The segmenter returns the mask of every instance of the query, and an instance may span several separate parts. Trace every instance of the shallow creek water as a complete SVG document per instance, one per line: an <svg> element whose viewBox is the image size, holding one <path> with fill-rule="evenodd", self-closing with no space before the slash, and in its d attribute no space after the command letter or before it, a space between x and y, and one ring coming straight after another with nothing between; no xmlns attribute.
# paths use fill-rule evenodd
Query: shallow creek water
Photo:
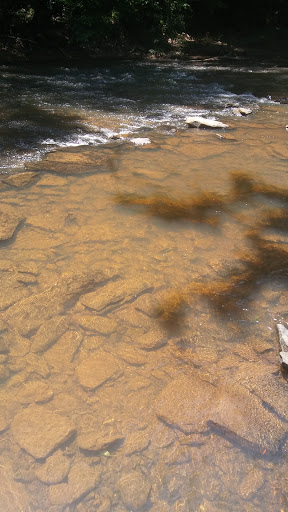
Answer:
<svg viewBox="0 0 288 512"><path fill-rule="evenodd" d="M288 469L288 383L280 368L276 324L288 322L288 191L287 106L275 101L284 94L285 70L257 71L192 67L188 65L126 63L92 70L97 87L91 88L91 71L67 70L48 72L2 69L2 90L15 86L18 93L18 105L3 95L2 155L1 159L0 258L1 287L0 308L0 511L99 512L149 511L153 512L288 511L287 479ZM186 129L185 117L196 112L214 116L230 125L223 131ZM252 107L251 116L236 117L230 103ZM137 145L134 139L149 138L150 144Z"/></svg>

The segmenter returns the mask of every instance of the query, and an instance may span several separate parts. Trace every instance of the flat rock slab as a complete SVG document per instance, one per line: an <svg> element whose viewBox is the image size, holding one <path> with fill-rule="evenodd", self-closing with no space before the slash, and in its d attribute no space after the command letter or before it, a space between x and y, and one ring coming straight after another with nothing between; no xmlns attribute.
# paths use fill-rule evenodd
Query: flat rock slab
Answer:
<svg viewBox="0 0 288 512"><path fill-rule="evenodd" d="M84 330L95 332L99 334L105 335L109 335L117 330L117 322L109 317L104 317L99 315L93 314L95 315L82 315L74 318Z"/></svg>
<svg viewBox="0 0 288 512"><path fill-rule="evenodd" d="M218 428L226 437L232 441L238 442L244 446L258 450L268 450L272 452L277 452L283 437L286 433L288 429L286 424L279 420L277 416L269 412L263 405L261 401L244 387L227 380L225 380L219 387L218 391L214 399L214 403L209 412L209 424Z"/></svg>
<svg viewBox="0 0 288 512"><path fill-rule="evenodd" d="M231 378L218 382L217 387L201 379L199 372L195 371L188 376L180 376L168 384L158 396L155 403L155 410L158 417L170 425L175 427L187 434L198 432L203 432L209 428L214 428L216 432L231 441L257 451L264 451L277 452L283 438L287 432L287 423L282 421L272 410L267 410L267 405L253 393L255 389L251 388L252 392L239 382L235 381Z"/></svg>
<svg viewBox="0 0 288 512"><path fill-rule="evenodd" d="M49 490L49 496L51 505L67 505L79 500L95 488L100 478L101 471L98 467L94 468L83 462L80 462L72 467L68 476L68 483L64 483L51 486Z"/></svg>
<svg viewBox="0 0 288 512"><path fill-rule="evenodd" d="M196 372L188 376L183 375L170 382L162 391L157 398L155 404L155 410L158 417L170 425L175 427L187 434L195 432L202 432L208 429L206 422L209 417L209 412L213 406L216 393L216 389L209 383L201 379L199 374Z"/></svg>
<svg viewBox="0 0 288 512"><path fill-rule="evenodd" d="M111 430L110 432L107 428L107 432L87 431L82 431L77 438L77 442L80 449L87 451L98 452L108 450L110 446L120 443L124 439L117 431Z"/></svg>
<svg viewBox="0 0 288 512"><path fill-rule="evenodd" d="M16 230L19 225L21 220L17 215L12 213L8 210L8 211L2 207L1 206L0 215L0 241L3 241L11 239Z"/></svg>
<svg viewBox="0 0 288 512"><path fill-rule="evenodd" d="M32 340L31 349L32 352L44 352L54 344L57 340L68 328L69 322L68 318L63 316L58 315L53 317L42 324L35 335L30 339Z"/></svg>
<svg viewBox="0 0 288 512"><path fill-rule="evenodd" d="M47 382L43 380L34 380L23 384L23 385L15 397L23 404L40 403L44 403L50 400L54 395L53 391Z"/></svg>
<svg viewBox="0 0 288 512"><path fill-rule="evenodd" d="M155 329L148 332L143 335L138 337L135 339L135 343L140 349L145 350L155 350L160 348L166 345L168 341L168 335L159 329Z"/></svg>
<svg viewBox="0 0 288 512"><path fill-rule="evenodd" d="M86 293L107 279L107 275L101 271L85 271L72 274L63 274L53 286L38 294L35 294L18 302L9 308L3 315L3 320L13 327L17 328L20 334L24 335L35 329L40 327L44 321L49 319L53 316L60 315L73 305L83 293Z"/></svg>
<svg viewBox="0 0 288 512"><path fill-rule="evenodd" d="M18 188L26 186L30 184L35 180L39 173L35 172L23 172L25 173L20 173L6 177L7 178L2 178L1 181L8 185L13 186Z"/></svg>
<svg viewBox="0 0 288 512"><path fill-rule="evenodd" d="M115 166L114 161L115 157L112 149L107 149L103 151L96 148L88 148L83 151L83 148L75 148L63 148L49 154L39 162L32 163L27 165L27 169L32 169L36 171L55 173L63 175L82 175L95 173L112 172Z"/></svg>
<svg viewBox="0 0 288 512"><path fill-rule="evenodd" d="M48 410L43 407L35 405L31 405L16 415L11 423L11 427L14 438L23 449L37 459L44 458L63 443L68 440L75 431L75 428L67 418L63 416Z"/></svg>
<svg viewBox="0 0 288 512"><path fill-rule="evenodd" d="M112 355L103 351L99 351L98 353L84 360L80 363L76 369L76 373L79 383L85 388L91 390L95 389L107 382L107 381L116 379L122 373L116 358Z"/></svg>
<svg viewBox="0 0 288 512"><path fill-rule="evenodd" d="M110 282L100 289L96 291L81 297L81 303L86 307L97 311L98 312L104 313L108 310L113 310L119 308L122 304L136 300L139 295L151 290L151 287L144 281L135 279L131 280L119 280Z"/></svg>
<svg viewBox="0 0 288 512"><path fill-rule="evenodd" d="M35 474L40 481L47 484L57 484L62 482L67 476L70 470L71 462L68 458L64 456L62 452L59 450L46 460L44 464L40 466L35 470Z"/></svg>

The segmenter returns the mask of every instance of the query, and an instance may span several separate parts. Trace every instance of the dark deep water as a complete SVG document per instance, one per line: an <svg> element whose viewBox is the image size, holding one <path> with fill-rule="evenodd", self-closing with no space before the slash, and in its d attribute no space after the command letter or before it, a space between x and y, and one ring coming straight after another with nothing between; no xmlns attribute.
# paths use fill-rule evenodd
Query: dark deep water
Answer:
<svg viewBox="0 0 288 512"><path fill-rule="evenodd" d="M288 511L287 480L288 383L280 367L276 323L288 323L288 158L287 105L279 100L286 97L287 69L253 69L170 63L123 63L102 63L92 69L1 68L0 183L1 202L0 213L0 512L135 511L167 512L263 512ZM187 129L185 117L198 114L219 119L230 126L224 130ZM244 118L235 114L236 106L252 108L252 114Z"/></svg>

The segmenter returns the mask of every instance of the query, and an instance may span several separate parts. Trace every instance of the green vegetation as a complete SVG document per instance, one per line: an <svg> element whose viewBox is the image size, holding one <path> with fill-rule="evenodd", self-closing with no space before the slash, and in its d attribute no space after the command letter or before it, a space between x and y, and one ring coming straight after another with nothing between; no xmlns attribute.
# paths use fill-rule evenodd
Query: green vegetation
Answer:
<svg viewBox="0 0 288 512"><path fill-rule="evenodd" d="M208 33L216 36L223 33L255 29L259 31L269 28L277 30L286 29L288 22L288 0L261 0L234 2L227 0L1 0L0 9L0 23L2 43L7 40L28 41L32 44L41 44L72 46L79 48L88 48L132 46L148 49L165 46L169 38L173 38L178 34L185 33L194 35Z"/></svg>

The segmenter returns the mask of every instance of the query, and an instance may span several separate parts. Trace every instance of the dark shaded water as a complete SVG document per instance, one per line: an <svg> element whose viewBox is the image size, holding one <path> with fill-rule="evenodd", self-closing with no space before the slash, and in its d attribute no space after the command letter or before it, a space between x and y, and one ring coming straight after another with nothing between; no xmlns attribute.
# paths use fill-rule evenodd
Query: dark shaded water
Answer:
<svg viewBox="0 0 288 512"><path fill-rule="evenodd" d="M2 81L0 252L1 293L0 300L0 476L0 510L32 512L150 511L154 512L287 511L287 430L288 383L280 368L276 324L288 322L288 265L287 238L288 194L287 105L275 101L285 95L286 70L255 70L167 64L124 63L99 66L88 70L70 69L46 70L2 68ZM185 117L196 113L212 116L230 125L223 131L186 129ZM254 112L245 118L233 114L234 105L249 106ZM39 174L26 174L27 182L8 175L25 169Z"/></svg>

